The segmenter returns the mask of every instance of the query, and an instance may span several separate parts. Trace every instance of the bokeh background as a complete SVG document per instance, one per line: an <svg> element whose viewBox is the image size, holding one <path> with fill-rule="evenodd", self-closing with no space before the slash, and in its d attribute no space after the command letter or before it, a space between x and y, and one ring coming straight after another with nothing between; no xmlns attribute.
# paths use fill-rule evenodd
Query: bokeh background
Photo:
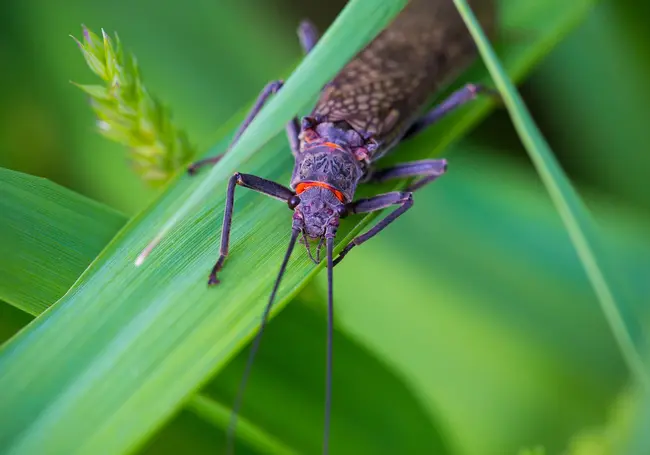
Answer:
<svg viewBox="0 0 650 455"><path fill-rule="evenodd" d="M360 375L354 384L337 377L340 401L359 392L361 378L367 388L366 413L349 412L371 420L375 408L394 410L394 422L380 422L374 427L406 425L401 416L410 415L413 432L426 441L429 421L459 454L516 453L520 448L542 446L550 453L600 454L644 453L644 401L629 383L629 375L567 235L514 132L505 111L497 110L469 136L446 153L455 171L418 195L416 208L369 245L356 251L336 272L337 320L341 349L355 353L341 370ZM95 83L69 33L80 37L80 24L117 31L128 49L136 53L148 87L173 108L175 122L186 130L201 151L213 144L219 127L247 104L267 81L287 73L302 55L294 33L297 22L307 16L324 30L345 2L341 1L241 0L186 0L182 2L8 0L0 5L0 166L47 178L133 216L156 195L131 171L123 148L97 135L86 97L68 81ZM650 4L643 0L612 0L599 2L582 23L539 65L521 87L528 105L559 159L601 225L603 243L616 262L634 303L633 316L644 327L650 298L650 207L648 118L650 66ZM248 395L272 416L282 395L291 394L292 386L321 389L322 275L272 323L263 364L283 368L296 384L264 384L266 370L256 371L259 383ZM183 411L142 451L169 454L186 447L188 437L209 453L212 428L190 411ZM237 382L241 357L222 374L226 381ZM316 349L315 361L307 350L294 346L297 339ZM320 413L319 394L306 401ZM4 308L2 317L19 319L23 316ZM313 318L311 329L302 325Z"/></svg>

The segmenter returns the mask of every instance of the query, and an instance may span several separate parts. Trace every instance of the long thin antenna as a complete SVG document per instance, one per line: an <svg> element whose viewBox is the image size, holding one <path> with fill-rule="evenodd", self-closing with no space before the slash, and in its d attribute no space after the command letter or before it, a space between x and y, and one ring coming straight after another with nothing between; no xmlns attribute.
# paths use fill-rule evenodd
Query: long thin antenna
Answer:
<svg viewBox="0 0 650 455"><path fill-rule="evenodd" d="M227 454L234 454L234 435L236 427L237 418L241 405L245 388L251 371L253 362L259 347L262 335L267 323L273 303L288 262L293 250L300 231L299 229L293 228L291 238L272 291L268 302L265 308L259 330L254 340L250 350L245 369L236 397L227 434Z"/></svg>
<svg viewBox="0 0 650 455"><path fill-rule="evenodd" d="M333 299L333 253L334 237L327 237L327 265L328 287L328 299L327 344L326 377L325 404L324 430L323 445L323 454L327 455L329 450L329 440L331 413L332 381L332 368L333 332L333 318L334 314Z"/></svg>

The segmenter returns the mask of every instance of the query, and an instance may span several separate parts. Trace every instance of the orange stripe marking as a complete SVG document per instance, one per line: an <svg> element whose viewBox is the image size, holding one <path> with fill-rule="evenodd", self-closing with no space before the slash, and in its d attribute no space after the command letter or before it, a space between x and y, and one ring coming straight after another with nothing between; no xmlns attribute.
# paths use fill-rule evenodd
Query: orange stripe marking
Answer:
<svg viewBox="0 0 650 455"><path fill-rule="evenodd" d="M321 144L330 148L332 148L343 151L342 147L334 143L330 142L325 142Z"/></svg>
<svg viewBox="0 0 650 455"><path fill-rule="evenodd" d="M327 189L331 191L337 198L340 202L345 203L345 199L343 194L328 184L323 182L306 182L300 183L296 186L296 193L299 194L303 193L306 190L312 187L319 187Z"/></svg>

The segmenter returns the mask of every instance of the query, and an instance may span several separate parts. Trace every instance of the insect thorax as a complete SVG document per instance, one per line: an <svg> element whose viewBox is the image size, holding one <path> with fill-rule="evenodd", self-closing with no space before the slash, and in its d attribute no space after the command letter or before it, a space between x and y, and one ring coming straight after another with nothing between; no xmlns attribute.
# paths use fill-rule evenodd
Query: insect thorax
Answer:
<svg viewBox="0 0 650 455"><path fill-rule="evenodd" d="M341 192L347 202L352 200L358 183L363 174L362 166L351 152L344 149L332 147L325 145L318 145L302 151L296 158L295 165L291 182L291 186L294 190L299 183L310 182L322 182Z"/></svg>

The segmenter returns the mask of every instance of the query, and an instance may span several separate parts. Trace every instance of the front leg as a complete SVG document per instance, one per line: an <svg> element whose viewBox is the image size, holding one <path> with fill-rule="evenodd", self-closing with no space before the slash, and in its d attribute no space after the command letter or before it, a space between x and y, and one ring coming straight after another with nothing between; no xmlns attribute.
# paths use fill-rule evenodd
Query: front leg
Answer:
<svg viewBox="0 0 650 455"><path fill-rule="evenodd" d="M353 202L347 205L347 209L351 214L364 213L368 213L383 209L393 205L401 205L364 234L362 234L353 239L341 252L334 262L334 265L338 264L349 252L352 248L363 243L376 235L405 212L412 207L413 203L412 192L391 192L366 199L362 199Z"/></svg>
<svg viewBox="0 0 650 455"><path fill-rule="evenodd" d="M245 187L282 201L287 202L296 194L292 190L278 183L248 174L235 173L229 180L223 222L221 238L220 255L211 272L209 278L208 285L215 285L219 283L216 275L222 268L229 251L230 234L233 214L235 189L237 185Z"/></svg>

